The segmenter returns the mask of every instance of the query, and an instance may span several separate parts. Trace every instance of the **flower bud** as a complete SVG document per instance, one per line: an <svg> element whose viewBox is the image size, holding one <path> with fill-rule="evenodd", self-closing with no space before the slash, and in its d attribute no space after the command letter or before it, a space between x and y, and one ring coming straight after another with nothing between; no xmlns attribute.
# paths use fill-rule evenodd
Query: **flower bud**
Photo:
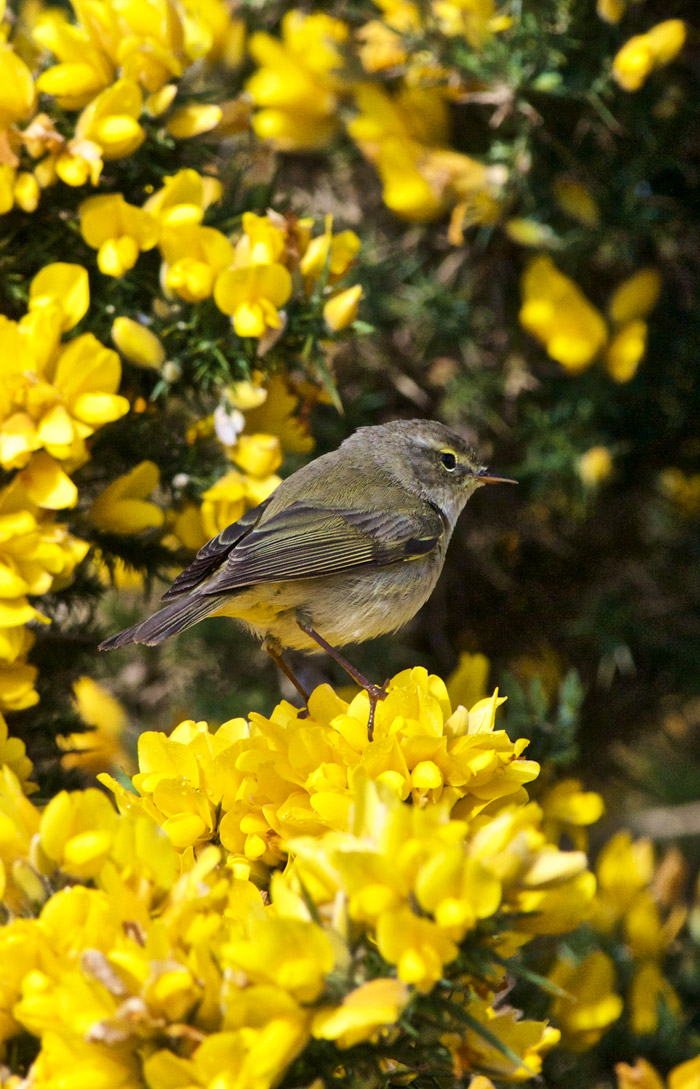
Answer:
<svg viewBox="0 0 700 1089"><path fill-rule="evenodd" d="M340 331L352 323L356 318L360 299L362 295L362 285L356 285L336 294L325 303L323 313L326 324L332 332Z"/></svg>
<svg viewBox="0 0 700 1089"><path fill-rule="evenodd" d="M113 323L111 331L112 339L121 354L131 362L146 369L159 370L165 359L165 350L161 342L155 334L145 326L127 317L118 317Z"/></svg>
<svg viewBox="0 0 700 1089"><path fill-rule="evenodd" d="M608 480L611 476L613 464L611 455L607 448L599 445L591 448L580 457L578 464L578 472L581 480L586 487L593 488Z"/></svg>

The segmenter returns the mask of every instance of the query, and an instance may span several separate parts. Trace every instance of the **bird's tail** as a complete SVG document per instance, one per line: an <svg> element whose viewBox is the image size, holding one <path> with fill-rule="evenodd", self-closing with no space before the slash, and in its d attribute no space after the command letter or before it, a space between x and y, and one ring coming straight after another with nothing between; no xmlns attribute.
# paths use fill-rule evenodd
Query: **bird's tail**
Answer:
<svg viewBox="0 0 700 1089"><path fill-rule="evenodd" d="M219 595L199 596L191 596L172 602L142 622L121 631L103 641L98 649L103 651L110 650L133 643L139 643L147 645L157 645L169 637L189 628L216 611L220 604Z"/></svg>

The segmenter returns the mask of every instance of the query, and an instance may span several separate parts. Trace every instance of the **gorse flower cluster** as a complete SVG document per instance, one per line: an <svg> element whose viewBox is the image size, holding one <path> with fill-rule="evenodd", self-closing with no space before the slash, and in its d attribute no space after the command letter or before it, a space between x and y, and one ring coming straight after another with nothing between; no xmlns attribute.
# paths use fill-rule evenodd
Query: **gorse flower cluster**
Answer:
<svg viewBox="0 0 700 1089"><path fill-rule="evenodd" d="M582 917L596 887L581 851L561 851L545 839L540 808L529 801L523 785L537 776L537 765L520 757L523 747L495 728L496 697L452 710L443 682L418 668L395 677L377 713L374 742L367 742L368 701L363 692L348 705L326 686L313 692L307 720L283 702L269 719L233 720L210 734L205 723L183 722L170 737L148 733L141 738L135 795L114 783L120 812L100 790L61 792L41 811L24 796L15 771L5 766L1 784L3 893L7 921L0 931L7 967L0 999L2 1035L9 1054L30 1055L27 1077L38 1088L64 1083L171 1089L179 1085L269 1087L289 1074L303 1083L322 1073L377 1077L381 1068L399 1078L419 1062L426 1046L445 1075L488 1069L516 1082L534 1076L559 1033L545 1024L522 1019L500 999L504 967L533 935L566 931ZM440 1016L433 1022L429 1002L438 987Z"/></svg>

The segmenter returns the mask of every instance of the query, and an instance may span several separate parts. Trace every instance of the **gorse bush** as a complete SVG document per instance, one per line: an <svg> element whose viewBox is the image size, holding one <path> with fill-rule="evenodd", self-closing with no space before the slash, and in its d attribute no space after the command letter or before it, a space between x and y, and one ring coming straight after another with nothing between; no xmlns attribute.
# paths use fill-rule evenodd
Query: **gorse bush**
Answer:
<svg viewBox="0 0 700 1089"><path fill-rule="evenodd" d="M2 9L0 64L0 707L3 713L0 838L6 977L0 991L3 1086L245 1089L331 1085L494 1085L541 1076L551 1086L692 1089L700 1077L697 855L620 830L643 799L659 804L658 839L697 833L689 807L671 827L664 807L698 798L697 741L700 474L697 293L697 16L689 3L445 0L318 5L230 4L220 0L81 0L55 6L29 1ZM233 623L212 620L164 646L97 656L99 638L147 614L150 592L175 575L208 539L269 496L283 476L360 425L398 417L438 417L466 435L491 467L520 481L511 494L476 499L458 527L439 589L408 630L356 655L372 678L394 677L367 742L367 696L321 685L316 665L300 663L312 692L308 718L278 696L279 680Z"/></svg>

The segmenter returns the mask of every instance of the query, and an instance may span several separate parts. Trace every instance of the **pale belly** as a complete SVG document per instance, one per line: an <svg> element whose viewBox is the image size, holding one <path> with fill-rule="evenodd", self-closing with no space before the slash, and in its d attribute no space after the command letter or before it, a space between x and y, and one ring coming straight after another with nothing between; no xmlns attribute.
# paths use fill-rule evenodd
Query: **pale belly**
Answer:
<svg viewBox="0 0 700 1089"><path fill-rule="evenodd" d="M271 638L281 647L303 650L318 650L318 645L298 627L297 619L301 619L335 647L356 643L396 630L411 619L431 594L442 568L444 555L436 553L404 563L380 568L369 568L327 577L263 584L239 592L214 614L239 618L260 639Z"/></svg>

